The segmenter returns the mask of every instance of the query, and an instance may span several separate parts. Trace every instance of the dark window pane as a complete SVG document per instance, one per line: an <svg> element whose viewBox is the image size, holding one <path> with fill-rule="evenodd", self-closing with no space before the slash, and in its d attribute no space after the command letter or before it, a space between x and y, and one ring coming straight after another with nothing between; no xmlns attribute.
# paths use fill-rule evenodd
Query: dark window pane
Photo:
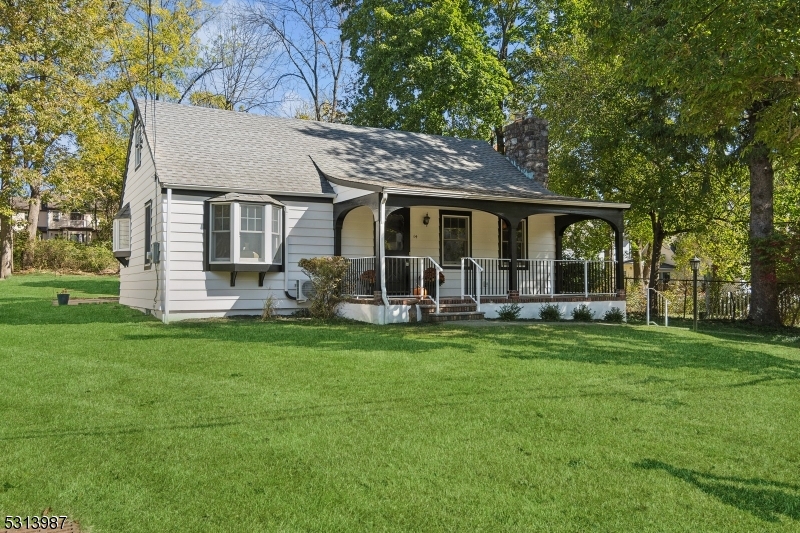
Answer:
<svg viewBox="0 0 800 533"><path fill-rule="evenodd" d="M212 239L212 260L224 260L222 261L230 260L230 232L214 232Z"/></svg>

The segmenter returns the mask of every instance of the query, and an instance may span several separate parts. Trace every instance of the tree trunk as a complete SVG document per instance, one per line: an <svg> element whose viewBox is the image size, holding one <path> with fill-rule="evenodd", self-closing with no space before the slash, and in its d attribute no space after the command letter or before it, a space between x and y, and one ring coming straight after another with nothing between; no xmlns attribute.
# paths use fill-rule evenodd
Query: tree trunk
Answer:
<svg viewBox="0 0 800 533"><path fill-rule="evenodd" d="M775 326L781 325L778 304L778 289L775 262L769 255L770 250L766 241L773 234L773 212L774 170L769 157L769 149L762 143L756 143L752 148L747 160L750 176L750 230L751 298L749 319L756 325Z"/></svg>
<svg viewBox="0 0 800 533"><path fill-rule="evenodd" d="M25 249L23 250L22 263L22 268L32 268L34 260L35 241L37 236L38 220L41 209L41 196L39 188L31 186L30 193L29 207L27 219L27 231L28 237Z"/></svg>
<svg viewBox="0 0 800 533"><path fill-rule="evenodd" d="M12 227L11 216L0 215L0 279L4 279L10 277L12 273L13 265Z"/></svg>
<svg viewBox="0 0 800 533"><path fill-rule="evenodd" d="M638 283L642 279L641 264L641 254L637 244L630 240L630 243L632 254L633 274L634 282Z"/></svg>
<svg viewBox="0 0 800 533"><path fill-rule="evenodd" d="M650 266L650 260L646 261L643 261L642 280L649 280ZM648 257L651 249L649 243L641 248L640 252L640 256L644 258L644 257Z"/></svg>
<svg viewBox="0 0 800 533"><path fill-rule="evenodd" d="M502 125L495 127L495 132L496 148L497 152L504 155L505 154L504 133Z"/></svg>

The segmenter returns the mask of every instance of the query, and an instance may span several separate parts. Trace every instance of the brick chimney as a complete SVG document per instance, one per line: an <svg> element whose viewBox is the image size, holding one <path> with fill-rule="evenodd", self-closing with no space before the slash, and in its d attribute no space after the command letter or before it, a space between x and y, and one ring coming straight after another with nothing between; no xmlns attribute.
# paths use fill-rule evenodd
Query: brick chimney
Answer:
<svg viewBox="0 0 800 533"><path fill-rule="evenodd" d="M546 120L531 116L524 118L519 118L504 128L505 155L511 161L530 178L540 183L546 188L549 180L548 165L548 124Z"/></svg>

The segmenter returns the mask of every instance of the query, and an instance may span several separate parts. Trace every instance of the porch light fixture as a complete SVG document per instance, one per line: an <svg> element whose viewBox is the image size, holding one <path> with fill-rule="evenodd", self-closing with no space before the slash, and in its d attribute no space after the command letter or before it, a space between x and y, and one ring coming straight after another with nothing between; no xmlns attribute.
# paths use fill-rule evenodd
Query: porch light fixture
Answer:
<svg viewBox="0 0 800 533"><path fill-rule="evenodd" d="M428 213L426 213L426 214L423 218L423 223L426 227L428 226L430 221L430 217Z"/></svg>
<svg viewBox="0 0 800 533"><path fill-rule="evenodd" d="M701 262L700 258L695 255L690 261L691 266L693 273L693 306L694 330L697 331L698 323L697 293L698 270Z"/></svg>

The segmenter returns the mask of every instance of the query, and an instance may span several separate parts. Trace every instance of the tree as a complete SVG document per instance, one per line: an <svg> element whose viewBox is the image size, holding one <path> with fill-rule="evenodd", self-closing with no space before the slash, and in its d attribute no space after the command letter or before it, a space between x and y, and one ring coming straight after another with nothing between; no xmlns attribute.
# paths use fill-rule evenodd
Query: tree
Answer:
<svg viewBox="0 0 800 533"><path fill-rule="evenodd" d="M127 92L134 97L144 99L160 99L180 101L190 93L194 86L206 73L196 71L191 79L187 73L199 64L199 41L197 33L211 15L202 0L128 0L119 16L114 21L115 37L112 43L112 76L118 80L118 95Z"/></svg>
<svg viewBox="0 0 800 533"><path fill-rule="evenodd" d="M791 0L756 0L746 3L705 0L665 0L658 2L616 0L594 5L595 9L585 12L584 25L591 31L598 55L624 56L626 76L652 87L679 94L681 122L686 130L708 134L722 127L737 133L732 148L749 172L750 213L749 218L750 257L752 294L750 317L756 324L775 325L779 324L776 265L757 252L759 247L771 240L774 229L774 163L792 164L800 155L800 43L796 31L800 24L800 4Z"/></svg>
<svg viewBox="0 0 800 533"><path fill-rule="evenodd" d="M27 189L29 196L29 228L34 238L42 192L58 180L65 161L69 157L72 134L79 125L90 119L97 93L93 75L97 72L102 58L103 48L109 37L107 10L102 0L78 0L65 3L53 0L21 0L11 3L0 3L0 18L4 23L0 38L0 151L0 228L2 239L0 246L0 279L10 274L11 255L10 196Z"/></svg>
<svg viewBox="0 0 800 533"><path fill-rule="evenodd" d="M343 76L345 72L345 46L341 39L339 28L344 17L342 6L329 0L252 0L247 9L247 18L251 24L268 30L281 50L277 60L286 69L278 81L287 84L289 89L305 92L314 109L314 120L324 121L323 106L329 105L332 111L327 114L329 120L335 119L339 113Z"/></svg>
<svg viewBox="0 0 800 533"><path fill-rule="evenodd" d="M506 119L511 111L519 111L524 109L524 94L531 79L530 56L537 40L536 29L536 21L539 2L523 0L485 0L477 4L483 11L483 26L488 35L490 45L494 48L498 59L504 68L512 88L506 98L496 103ZM494 143L498 152L505 154L504 124L495 124L493 133Z"/></svg>
<svg viewBox="0 0 800 533"><path fill-rule="evenodd" d="M434 134L489 139L496 128L504 123L505 115L498 103L504 101L512 86L504 66L490 45L488 36L482 24L483 13L467 0L413 1L362 0L347 2L348 14L342 28L343 35L350 43L350 58L359 68L358 85L349 114L350 120L357 124Z"/></svg>
<svg viewBox="0 0 800 533"><path fill-rule="evenodd" d="M261 25L247 24L246 15L225 9L209 25L214 34L206 48L200 63L200 70L192 77L198 79L198 89L190 93L189 98L192 104L231 110L248 111L267 108L274 103L273 93L278 83L274 65L275 59L274 54L276 43L275 36L268 32Z"/></svg>
<svg viewBox="0 0 800 533"><path fill-rule="evenodd" d="M638 239L636 249L649 248L648 269L650 287L654 286L658 277L663 242L673 237L702 230L713 220L725 216L727 205L725 201L737 176L728 164L724 139L683 133L677 110L680 102L671 93L626 80L621 59L596 57L588 53L588 42L578 29L554 28L541 51L544 58L539 65L535 101L540 113L550 120L551 156L551 184L554 190L572 196L631 202L631 208L626 214L627 232L641 238L644 224L650 229L646 245Z"/></svg>

